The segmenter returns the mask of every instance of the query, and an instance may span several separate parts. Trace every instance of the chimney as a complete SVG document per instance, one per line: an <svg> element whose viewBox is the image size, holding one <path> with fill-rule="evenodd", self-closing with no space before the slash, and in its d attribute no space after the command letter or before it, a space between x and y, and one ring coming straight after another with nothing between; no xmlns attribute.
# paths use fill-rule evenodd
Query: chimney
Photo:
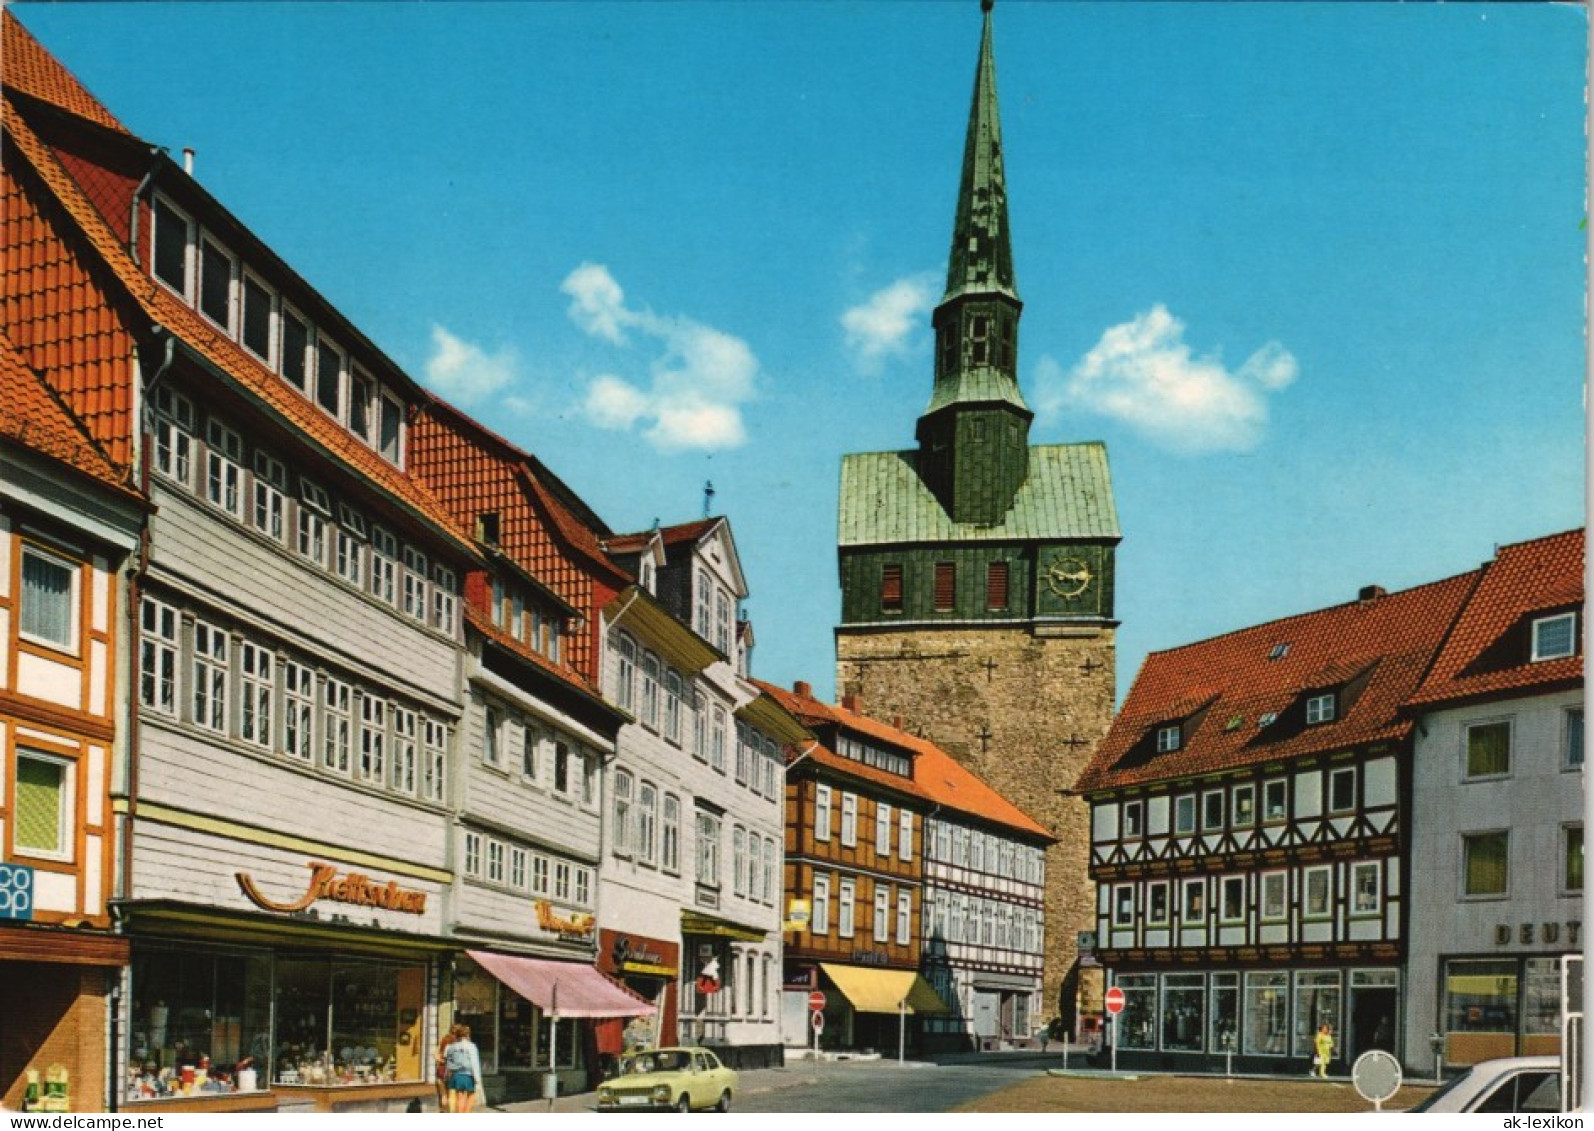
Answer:
<svg viewBox="0 0 1594 1131"><path fill-rule="evenodd" d="M863 706L860 695L854 694L847 694L842 697L841 706L846 710L856 714L863 714Z"/></svg>
<svg viewBox="0 0 1594 1131"><path fill-rule="evenodd" d="M1365 603L1387 596L1387 590L1378 585L1368 585L1361 588L1358 593L1358 602Z"/></svg>
<svg viewBox="0 0 1594 1131"><path fill-rule="evenodd" d="M185 173L192 177L194 170L194 161L196 152L193 147L184 147L183 152L183 164Z"/></svg>
<svg viewBox="0 0 1594 1131"><path fill-rule="evenodd" d="M810 699L813 697L812 692L812 685L807 681L799 680L794 682L793 687L793 691L797 696Z"/></svg>

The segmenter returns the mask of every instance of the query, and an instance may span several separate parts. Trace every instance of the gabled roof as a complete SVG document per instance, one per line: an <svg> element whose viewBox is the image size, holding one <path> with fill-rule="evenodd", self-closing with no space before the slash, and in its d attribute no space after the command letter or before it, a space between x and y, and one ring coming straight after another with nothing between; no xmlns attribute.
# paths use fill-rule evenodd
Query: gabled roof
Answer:
<svg viewBox="0 0 1594 1131"><path fill-rule="evenodd" d="M1582 685L1584 667L1581 646L1581 624L1577 624L1573 656L1535 662L1531 659L1533 619L1544 615L1580 609L1584 600L1585 537L1582 529L1501 547L1495 559L1482 567L1482 577L1427 678L1409 702L1414 706L1429 706L1452 700L1519 695Z"/></svg>
<svg viewBox="0 0 1594 1131"><path fill-rule="evenodd" d="M326 455L343 464L415 517L455 543L467 556L477 556L472 542L454 526L445 509L426 489L328 417L299 392L145 273L72 177L27 122L24 114L8 91L3 104L3 127L25 159L132 302L155 324L169 331L192 358L285 420ZM32 81L41 89L82 90L62 66L25 34L7 12L4 17L5 48L21 42L32 72ZM50 304L49 294L7 296L17 302ZM74 114L93 108L74 105L89 96L84 92L67 99Z"/></svg>
<svg viewBox="0 0 1594 1131"><path fill-rule="evenodd" d="M0 42L0 79L8 90L20 93L116 132L126 134L130 133L79 81L44 49L26 28L7 11L3 15L3 38Z"/></svg>
<svg viewBox="0 0 1594 1131"><path fill-rule="evenodd" d="M912 450L844 455L842 463L838 539L841 548L924 542L1067 540L1119 540L1120 535L1104 443L1092 442L1030 447L1028 474L1002 521L989 527L953 521L918 473L919 452Z"/></svg>
<svg viewBox="0 0 1594 1131"><path fill-rule="evenodd" d="M751 681L805 725L814 728L830 726L871 738L908 756L913 763L911 780L842 756L821 745L810 755L821 765L841 773L894 788L974 818L1035 837L1053 839L1050 833L979 778L929 741L842 706L824 703L805 691L790 690L758 680Z"/></svg>
<svg viewBox="0 0 1594 1131"><path fill-rule="evenodd" d="M1422 680L1478 578L1474 572L1392 594L1378 593L1354 602L1267 623L1147 656L1125 703L1074 788L1089 792L1243 768L1251 765L1405 738L1413 722L1401 709ZM1336 712L1332 722L1305 724L1305 698L1335 690ZM1176 722L1182 727L1180 748L1162 753L1156 751L1156 729Z"/></svg>
<svg viewBox="0 0 1594 1131"><path fill-rule="evenodd" d="M24 361L8 338L0 330L0 436L54 459L106 485L133 496L138 496L122 473L58 396Z"/></svg>
<svg viewBox="0 0 1594 1131"><path fill-rule="evenodd" d="M645 544L657 536L666 548L667 566L677 564L670 560L670 551L683 547L697 546L717 538L723 543L726 553L726 564L733 586L738 592L738 596L746 596L748 588L728 519L722 516L711 516L700 520L660 527L653 530L612 535L604 543L611 554L621 556L638 553Z"/></svg>

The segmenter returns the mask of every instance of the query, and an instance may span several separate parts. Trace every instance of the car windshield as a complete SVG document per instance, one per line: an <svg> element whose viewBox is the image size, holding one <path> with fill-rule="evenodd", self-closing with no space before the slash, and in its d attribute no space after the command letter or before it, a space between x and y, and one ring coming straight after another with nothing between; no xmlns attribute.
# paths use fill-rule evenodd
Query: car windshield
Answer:
<svg viewBox="0 0 1594 1131"><path fill-rule="evenodd" d="M689 1058L688 1054L680 1050L662 1050L654 1052L637 1053L624 1068L625 1074L643 1074L655 1072L671 1072L681 1070L688 1066Z"/></svg>
<svg viewBox="0 0 1594 1131"><path fill-rule="evenodd" d="M1468 1068L1433 1092L1418 1104L1407 1110L1412 1113L1425 1112L1431 1110L1437 1102L1447 1095L1465 1084L1472 1076L1474 1069Z"/></svg>

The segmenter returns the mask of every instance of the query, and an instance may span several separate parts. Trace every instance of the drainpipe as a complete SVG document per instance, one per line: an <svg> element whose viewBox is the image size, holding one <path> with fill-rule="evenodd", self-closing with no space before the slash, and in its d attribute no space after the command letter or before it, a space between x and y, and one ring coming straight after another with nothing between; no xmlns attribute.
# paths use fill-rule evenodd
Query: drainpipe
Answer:
<svg viewBox="0 0 1594 1131"><path fill-rule="evenodd" d="M126 745L128 773L127 782L128 808L122 827L120 897L127 900L132 894L132 842L138 795L139 767L138 663L141 621L140 613L141 581L148 569L150 550L150 534L147 520L141 531L135 560L128 570L127 618L128 626L130 683L127 707ZM171 369L175 358L176 337L164 327L157 324L152 329L155 335L165 339L164 357L159 367L143 388L137 419L139 490L145 499L149 496L151 474L149 445L144 441L150 430L150 408L155 388ZM119 933L122 925L119 916L115 922Z"/></svg>
<svg viewBox="0 0 1594 1131"><path fill-rule="evenodd" d="M164 147L151 146L149 151L152 159L151 166L136 188L133 194L130 209L129 238L127 249L134 260L138 261L138 248L140 205L142 197L152 184L159 169L158 157L165 152Z"/></svg>

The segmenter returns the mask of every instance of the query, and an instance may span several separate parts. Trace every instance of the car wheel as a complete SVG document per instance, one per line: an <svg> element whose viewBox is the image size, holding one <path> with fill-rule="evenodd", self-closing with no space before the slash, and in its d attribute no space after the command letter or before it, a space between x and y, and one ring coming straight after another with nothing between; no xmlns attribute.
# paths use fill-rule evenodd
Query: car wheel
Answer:
<svg viewBox="0 0 1594 1131"><path fill-rule="evenodd" d="M723 1091L715 1107L716 1111L722 1113L728 1113L731 1109L732 1098L730 1089Z"/></svg>
<svg viewBox="0 0 1594 1131"><path fill-rule="evenodd" d="M688 1094L683 1093L677 1101L675 1110L681 1113L687 1113L691 1111L690 1098Z"/></svg>

